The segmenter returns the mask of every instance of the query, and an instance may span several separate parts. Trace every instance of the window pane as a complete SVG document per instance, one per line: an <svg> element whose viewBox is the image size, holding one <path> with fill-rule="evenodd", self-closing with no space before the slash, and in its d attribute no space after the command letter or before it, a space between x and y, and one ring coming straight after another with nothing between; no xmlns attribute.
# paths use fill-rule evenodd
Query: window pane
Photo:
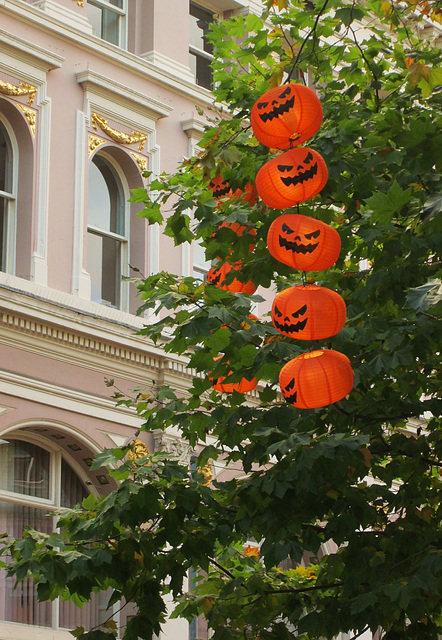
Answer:
<svg viewBox="0 0 442 640"><path fill-rule="evenodd" d="M121 277L120 256L121 242L117 240L89 232L87 252L88 260L87 269L91 278L91 298L93 302L107 303L112 306L118 307L119 303L119 292Z"/></svg>
<svg viewBox="0 0 442 640"><path fill-rule="evenodd" d="M31 579L27 579L22 582L14 590L15 578L6 578L4 570L0 574L0 620L43 626L52 626L52 608L50 602L38 603L35 588ZM54 519L47 515L47 509L41 509L8 503L0 501L0 531L5 532L14 537L21 537L25 525L46 533L51 533L54 528Z"/></svg>
<svg viewBox="0 0 442 640"><path fill-rule="evenodd" d="M118 184L117 179L113 170L103 158L98 156L93 159L90 167L89 180L88 203L88 224L101 229L124 235L124 215L121 191Z"/></svg>
<svg viewBox="0 0 442 640"><path fill-rule="evenodd" d="M102 13L101 8L95 6L88 2L87 5L87 18L92 26L92 31L93 35L102 38L102 26L101 22L102 18L101 13Z"/></svg>
<svg viewBox="0 0 442 640"><path fill-rule="evenodd" d="M119 24L120 16L114 12L103 8L102 29L102 38L108 42L117 45L119 44Z"/></svg>
<svg viewBox="0 0 442 640"><path fill-rule="evenodd" d="M87 4L87 17L92 26L93 34L113 44L118 45L120 44L119 33L119 21L121 16L117 13L100 5L96 5L89 1ZM110 0L108 4L122 9L122 0Z"/></svg>
<svg viewBox="0 0 442 640"><path fill-rule="evenodd" d="M190 2L190 45L205 51L211 54L213 51L213 46L206 37L208 32L210 23L214 21L214 15L210 12Z"/></svg>
<svg viewBox="0 0 442 640"><path fill-rule="evenodd" d="M64 459L62 459L61 470L61 507L71 508L80 503L89 494L81 480L75 472L67 463Z"/></svg>
<svg viewBox="0 0 442 640"><path fill-rule="evenodd" d="M10 440L0 444L0 488L15 493L49 499L50 457L49 452L33 444L18 440Z"/></svg>
<svg viewBox="0 0 442 640"><path fill-rule="evenodd" d="M212 89L213 83L213 74L212 70L210 66L211 60L190 51L190 68L194 73L197 84L208 89Z"/></svg>

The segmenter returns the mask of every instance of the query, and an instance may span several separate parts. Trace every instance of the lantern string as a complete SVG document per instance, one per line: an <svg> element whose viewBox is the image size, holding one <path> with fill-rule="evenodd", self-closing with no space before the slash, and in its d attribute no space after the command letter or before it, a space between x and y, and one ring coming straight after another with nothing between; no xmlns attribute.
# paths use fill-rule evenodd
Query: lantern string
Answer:
<svg viewBox="0 0 442 640"><path fill-rule="evenodd" d="M302 280L302 284L305 288L307 281L306 276L306 272L304 271L303 270L301 276Z"/></svg>

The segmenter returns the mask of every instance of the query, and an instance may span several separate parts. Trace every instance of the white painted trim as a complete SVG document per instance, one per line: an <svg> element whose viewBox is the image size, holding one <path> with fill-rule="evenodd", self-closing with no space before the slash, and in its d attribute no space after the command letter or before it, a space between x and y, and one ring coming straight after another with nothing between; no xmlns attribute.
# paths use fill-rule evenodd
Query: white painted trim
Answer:
<svg viewBox="0 0 442 640"><path fill-rule="evenodd" d="M83 112L77 110L76 117L76 132L74 178L74 212L73 245L72 288L72 294L89 301L91 297L91 284L90 277L86 269L84 250L85 206L85 181L87 150L87 129Z"/></svg>
<svg viewBox="0 0 442 640"><path fill-rule="evenodd" d="M39 87L37 94L38 99L37 104L40 109L37 114L37 127L36 146L34 150L34 173L37 177L35 193L35 203L33 211L36 216L35 232L36 236L32 239L33 247L31 258L31 280L43 286L47 286L48 278L47 250L48 244L49 189L50 171L51 115L51 98L46 96L46 83Z"/></svg>
<svg viewBox="0 0 442 640"><path fill-rule="evenodd" d="M28 82L30 78L41 83L45 81L46 73L52 69L60 68L65 60L63 56L54 53L16 35L0 29L0 42L2 46L0 50L0 61L2 65L9 59L9 69L12 74Z"/></svg>
<svg viewBox="0 0 442 640"><path fill-rule="evenodd" d="M160 101L159 101L105 76L91 70L87 70L76 73L77 82L82 85L84 90L92 95L106 99L110 107L116 103L119 107L129 107L131 113L136 112L145 117L141 124L139 118L132 117L131 126L138 127L142 124L149 129L153 129L155 121L159 118L167 116L173 111L173 107ZM121 109L121 108L114 112L115 116Z"/></svg>
<svg viewBox="0 0 442 640"><path fill-rule="evenodd" d="M0 371L0 392L15 397L24 398L28 401L46 405L76 414L85 415L89 417L137 429L141 427L143 419L136 415L135 411L124 407L116 407L113 399L106 399L45 382L41 380L36 380L13 373Z"/></svg>
<svg viewBox="0 0 442 640"><path fill-rule="evenodd" d="M174 75L175 78L179 78L186 82L195 83L195 79L193 74L190 70L189 66L183 64L161 53L151 50L151 51L141 54L140 57L150 63L157 69L163 71L164 73Z"/></svg>
<svg viewBox="0 0 442 640"><path fill-rule="evenodd" d="M38 0L33 6L45 12L49 16L62 22L66 25L79 30L85 33L92 34L92 27L87 18L80 13L66 7L53 0Z"/></svg>

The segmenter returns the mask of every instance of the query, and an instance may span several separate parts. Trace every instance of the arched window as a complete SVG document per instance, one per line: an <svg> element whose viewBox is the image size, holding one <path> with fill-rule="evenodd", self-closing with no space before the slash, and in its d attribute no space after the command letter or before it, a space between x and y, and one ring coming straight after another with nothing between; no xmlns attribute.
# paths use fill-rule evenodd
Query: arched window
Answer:
<svg viewBox="0 0 442 640"><path fill-rule="evenodd" d="M15 199L13 177L13 167L14 167L12 146L10 138L4 125L0 122L0 270L5 272L14 273L15 251Z"/></svg>
<svg viewBox="0 0 442 640"><path fill-rule="evenodd" d="M88 228L87 251L87 269L91 279L91 300L114 307L125 309L127 302L123 299L122 288L122 276L128 273L128 248L126 210L126 198L121 180L115 168L109 160L100 155L96 155L91 162L89 177L88 198Z"/></svg>
<svg viewBox="0 0 442 640"><path fill-rule="evenodd" d="M6 532L13 537L21 537L25 525L45 533L51 533L56 528L56 518L50 516L51 511L62 508L71 508L89 494L85 484L74 469L70 466L61 450L55 448L47 449L37 444L26 433L26 440L16 436L5 436L0 439L0 533ZM36 591L31 579L26 579L14 590L14 578L6 578L3 571L0 575L0 620L17 623L57 628L72 629L78 625L89 629L98 624L106 617L105 606L105 595L93 596L91 603L79 610L71 602L38 602Z"/></svg>

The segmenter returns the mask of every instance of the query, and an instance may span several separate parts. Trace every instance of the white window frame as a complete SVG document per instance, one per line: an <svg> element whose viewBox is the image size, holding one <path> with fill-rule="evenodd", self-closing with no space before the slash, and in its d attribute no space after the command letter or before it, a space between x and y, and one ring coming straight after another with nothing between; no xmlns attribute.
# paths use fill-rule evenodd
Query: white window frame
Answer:
<svg viewBox="0 0 442 640"><path fill-rule="evenodd" d="M106 306L118 309L122 311L128 311L129 303L129 284L122 279L129 276L130 244L130 211L128 201L130 197L129 185L121 168L110 155L100 150L90 158L90 164L97 156L101 157L109 164L116 174L116 178L121 189L121 202L123 221L123 235L119 234L96 227L87 223L87 233L116 240L120 243L120 262L119 269L120 273L119 300L117 306L109 305L104 301L97 303Z"/></svg>
<svg viewBox="0 0 442 640"><path fill-rule="evenodd" d="M211 61L214 59L213 54L193 45L189 42L189 55L192 55L196 57L196 59L201 58ZM212 14L214 16L216 12L201 4L192 0L189 0L189 17L193 16L190 12L191 6L192 5L200 9L205 12ZM198 83L197 70L196 68L194 78L197 85L210 91L211 89L207 87ZM212 87L213 85L213 75L212 77Z"/></svg>
<svg viewBox="0 0 442 640"><path fill-rule="evenodd" d="M0 190L0 197L6 202L5 211L5 236L3 240L4 244L3 250L4 254L4 267L0 267L0 271L11 275L15 275L16 255L17 210L18 169L19 150L16 138L12 128L0 112L0 122L9 140L11 149L12 161L11 172L12 170L11 187L10 192Z"/></svg>
<svg viewBox="0 0 442 640"><path fill-rule="evenodd" d="M127 0L122 0L122 9L110 3L109 0L86 0L87 4L106 10L110 11L117 15L118 15L118 44L113 45L123 49L127 49ZM96 35L102 40L110 44L114 44L103 37Z"/></svg>

